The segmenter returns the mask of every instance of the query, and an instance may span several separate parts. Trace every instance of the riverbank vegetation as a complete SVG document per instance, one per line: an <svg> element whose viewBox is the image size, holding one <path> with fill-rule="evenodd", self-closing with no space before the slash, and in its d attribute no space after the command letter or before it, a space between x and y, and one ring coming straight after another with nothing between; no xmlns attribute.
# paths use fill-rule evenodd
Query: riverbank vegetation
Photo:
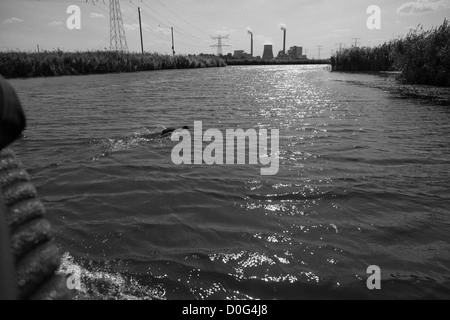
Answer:
<svg viewBox="0 0 450 320"><path fill-rule="evenodd" d="M45 51L40 53L34 52L16 52L12 51L0 52L0 74L6 78L48 77L53 76L98 74L127 72L146 71L170 69L204 68L209 67L223 67L227 65L224 60L212 55L187 55L179 55L173 56L154 53L147 53L143 55L135 53L125 53L109 51L73 52L64 52L59 50L57 51Z"/></svg>
<svg viewBox="0 0 450 320"><path fill-rule="evenodd" d="M440 86L450 86L450 23L446 18L441 25L430 30L425 30L420 26L403 37L373 48L367 47L354 47L345 49L333 55L331 62L333 71L355 71L359 72L386 71L401 71L401 77L406 83L415 84L424 84Z"/></svg>

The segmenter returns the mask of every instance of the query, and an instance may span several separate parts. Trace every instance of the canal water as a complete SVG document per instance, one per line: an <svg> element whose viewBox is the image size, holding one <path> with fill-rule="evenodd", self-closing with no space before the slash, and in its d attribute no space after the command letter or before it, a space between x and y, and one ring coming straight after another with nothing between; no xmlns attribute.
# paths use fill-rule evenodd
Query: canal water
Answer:
<svg viewBox="0 0 450 320"><path fill-rule="evenodd" d="M27 114L28 126L23 139L14 144L14 149L31 175L55 232L54 240L64 254L62 272L81 270L81 286L77 299L239 299L450 298L450 90L430 87L403 85L390 75L329 73L324 66L248 66L207 69L159 71L138 73L15 80L9 81L18 92ZM174 165L171 159L172 149L179 143L152 134L171 127L194 126L194 121L202 121L204 129L279 129L279 172L273 176L260 176L261 165ZM367 268L375 265L381 269L381 290L369 290Z"/></svg>

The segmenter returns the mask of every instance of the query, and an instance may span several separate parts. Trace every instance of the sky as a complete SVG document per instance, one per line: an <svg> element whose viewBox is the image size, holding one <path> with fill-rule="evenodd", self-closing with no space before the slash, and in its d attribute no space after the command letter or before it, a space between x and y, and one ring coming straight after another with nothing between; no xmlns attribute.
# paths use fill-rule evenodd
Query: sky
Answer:
<svg viewBox="0 0 450 320"><path fill-rule="evenodd" d="M264 44L272 44L275 55L283 47L283 33L280 26L284 24L287 28L287 47L301 46L309 58L329 57L341 45L347 47L355 44L355 37L358 45L373 46L404 35L412 28L422 25L427 29L441 24L445 18L450 18L450 0L256 0L120 0L123 22L129 50L133 52L140 52L140 42L138 8L140 6L143 30L144 50L150 52L171 53L171 32L169 28L174 27L175 51L180 54L217 53L217 49L210 46L218 43L211 36L229 35L229 39L222 40L224 54L238 50L250 51L249 28L254 34L254 55L262 55ZM109 0L25 0L0 0L0 50L22 50L29 51L57 49L68 51L101 50L110 48ZM72 5L77 5L81 10L81 30L71 30L65 25L71 14L67 14L67 8ZM381 10L381 29L369 29L366 24L371 14L367 13L367 8L372 5L377 5Z"/></svg>

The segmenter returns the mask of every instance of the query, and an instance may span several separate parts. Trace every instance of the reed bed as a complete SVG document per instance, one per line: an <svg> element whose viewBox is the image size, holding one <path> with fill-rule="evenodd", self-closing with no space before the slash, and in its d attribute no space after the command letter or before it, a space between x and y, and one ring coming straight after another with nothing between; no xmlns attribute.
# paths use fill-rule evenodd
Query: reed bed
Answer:
<svg viewBox="0 0 450 320"><path fill-rule="evenodd" d="M401 71L401 77L406 83L415 84L422 84L440 86L450 86L450 23L446 18L441 25L430 30L424 30L422 26L410 31L407 35L403 37L373 48L367 47L354 47L345 49L333 55L331 62L333 71L355 71L359 72L386 71Z"/></svg>
<svg viewBox="0 0 450 320"><path fill-rule="evenodd" d="M59 50L55 51L45 51L40 53L32 52L18 52L12 51L0 52L0 74L7 78L49 77L54 76L99 74L174 69L218 67L223 67L227 65L224 60L212 55L201 55L197 56L191 55L178 55L174 56L155 53L147 53L143 55L135 53L127 53L108 51L72 52L65 52Z"/></svg>

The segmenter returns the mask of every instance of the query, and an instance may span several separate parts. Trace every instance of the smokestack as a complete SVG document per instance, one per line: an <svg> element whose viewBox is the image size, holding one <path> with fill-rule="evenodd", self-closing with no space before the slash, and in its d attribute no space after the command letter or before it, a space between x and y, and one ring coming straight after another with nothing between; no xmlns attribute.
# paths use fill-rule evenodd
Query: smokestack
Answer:
<svg viewBox="0 0 450 320"><path fill-rule="evenodd" d="M282 29L284 34L283 39L283 55L287 54L286 53L286 36L287 26L284 24L280 24L281 31Z"/></svg>
<svg viewBox="0 0 450 320"><path fill-rule="evenodd" d="M264 50L263 57L262 59L267 61L268 60L272 60L274 57L273 53L273 49L272 45L268 44L266 45L264 45Z"/></svg>
<svg viewBox="0 0 450 320"><path fill-rule="evenodd" d="M253 31L249 28L247 28L248 33L251 35L251 55L253 58Z"/></svg>

